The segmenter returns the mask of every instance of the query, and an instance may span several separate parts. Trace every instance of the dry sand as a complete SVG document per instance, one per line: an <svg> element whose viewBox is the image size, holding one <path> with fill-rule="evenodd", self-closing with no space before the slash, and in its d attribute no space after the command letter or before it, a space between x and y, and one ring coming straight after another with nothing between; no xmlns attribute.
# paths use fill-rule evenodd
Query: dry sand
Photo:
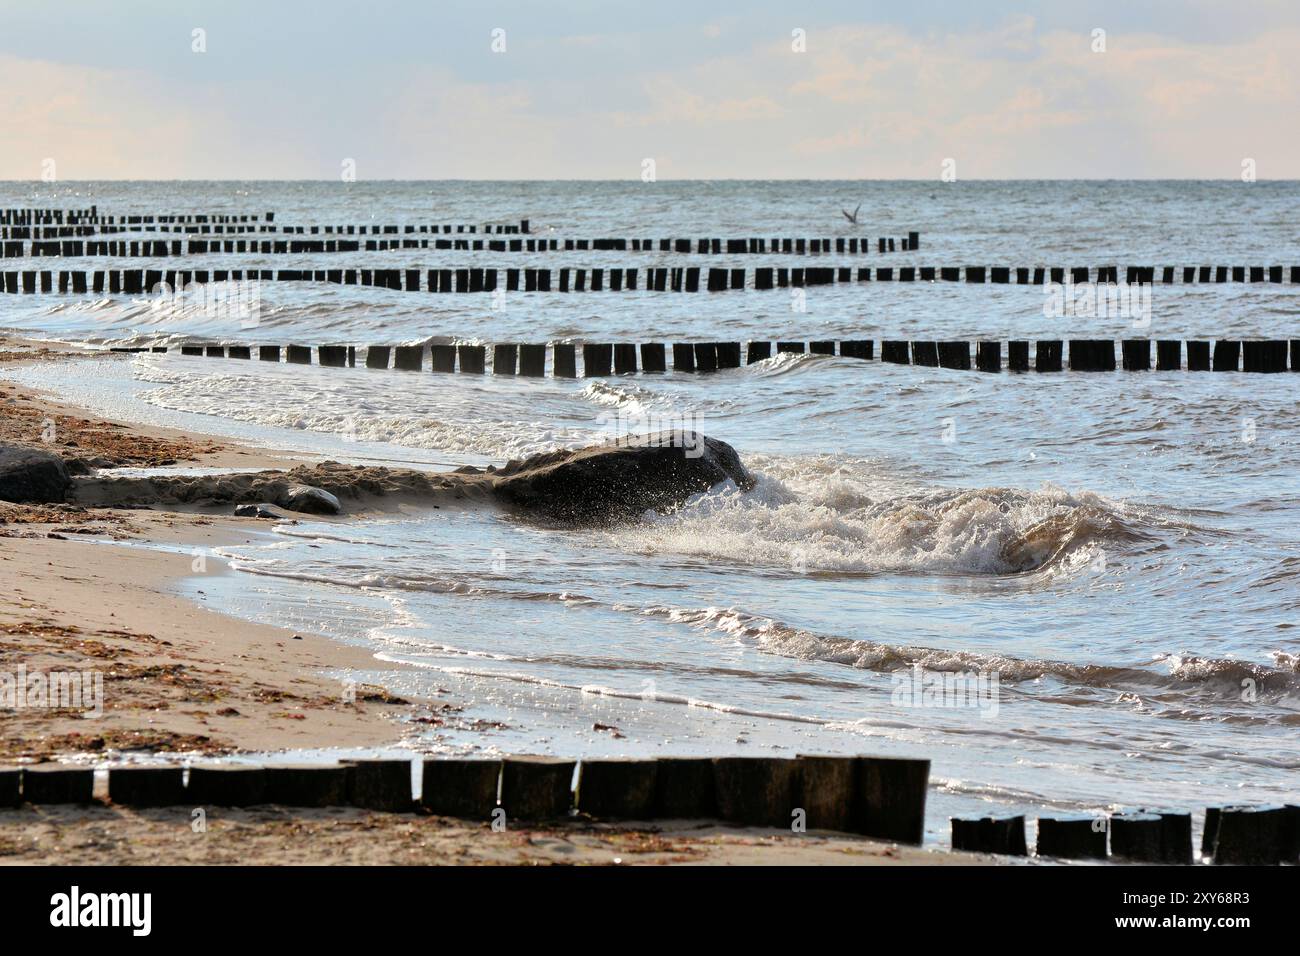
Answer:
<svg viewBox="0 0 1300 956"><path fill-rule="evenodd" d="M384 813L345 808L318 809L252 808L246 810L207 808L200 822L190 807L147 810L95 806L0 810L0 864L168 864L559 865L677 864L698 865L973 865L1013 861L982 855L936 851L820 833L798 835L770 830L730 828L686 821L665 826L618 826L575 820L560 825L493 831L489 825L426 815Z"/></svg>

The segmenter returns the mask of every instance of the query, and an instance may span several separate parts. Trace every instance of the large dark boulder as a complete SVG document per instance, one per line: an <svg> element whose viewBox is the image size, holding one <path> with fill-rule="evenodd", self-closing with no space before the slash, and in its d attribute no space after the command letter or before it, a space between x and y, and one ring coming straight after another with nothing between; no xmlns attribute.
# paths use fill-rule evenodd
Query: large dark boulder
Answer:
<svg viewBox="0 0 1300 956"><path fill-rule="evenodd" d="M493 491L504 502L557 521L589 524L631 520L649 510L667 511L679 506L688 498L730 480L747 492L755 482L730 444L692 432L679 430L646 435L636 435L588 448L537 455L505 466L494 473Z"/></svg>
<svg viewBox="0 0 1300 956"><path fill-rule="evenodd" d="M56 503L63 502L72 483L67 467L59 456L39 449L22 446L0 446L0 500L19 503Z"/></svg>

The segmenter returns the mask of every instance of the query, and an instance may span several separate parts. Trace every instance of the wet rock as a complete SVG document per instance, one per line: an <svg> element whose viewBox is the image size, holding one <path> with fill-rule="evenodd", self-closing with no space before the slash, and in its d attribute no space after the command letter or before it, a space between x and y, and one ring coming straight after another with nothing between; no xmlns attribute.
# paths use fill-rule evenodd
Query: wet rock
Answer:
<svg viewBox="0 0 1300 956"><path fill-rule="evenodd" d="M0 446L0 500L19 503L54 503L63 502L72 483L67 467L59 456L42 450L20 446Z"/></svg>
<svg viewBox="0 0 1300 956"><path fill-rule="evenodd" d="M635 519L648 510L667 511L679 506L690 497L730 480L747 492L756 483L730 444L692 432L679 430L636 436L579 450L548 453L508 464L493 475L495 495L509 503L560 522L597 523Z"/></svg>
<svg viewBox="0 0 1300 956"><path fill-rule="evenodd" d="M237 506L234 512L235 516L268 519L283 519L287 517L285 513L267 502L257 504L245 504Z"/></svg>
<svg viewBox="0 0 1300 956"><path fill-rule="evenodd" d="M276 503L289 510L301 513L334 515L340 513L341 507L339 500L336 496L318 487L300 484L289 486Z"/></svg>

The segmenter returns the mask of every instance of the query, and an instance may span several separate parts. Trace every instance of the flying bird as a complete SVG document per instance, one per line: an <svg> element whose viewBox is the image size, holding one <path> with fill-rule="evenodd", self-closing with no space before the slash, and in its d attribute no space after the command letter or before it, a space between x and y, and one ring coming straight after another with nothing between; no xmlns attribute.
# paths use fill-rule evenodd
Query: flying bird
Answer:
<svg viewBox="0 0 1300 956"><path fill-rule="evenodd" d="M858 214L861 208L861 204L860 202L851 215L847 210L842 210L842 213L849 222L853 224L858 224Z"/></svg>

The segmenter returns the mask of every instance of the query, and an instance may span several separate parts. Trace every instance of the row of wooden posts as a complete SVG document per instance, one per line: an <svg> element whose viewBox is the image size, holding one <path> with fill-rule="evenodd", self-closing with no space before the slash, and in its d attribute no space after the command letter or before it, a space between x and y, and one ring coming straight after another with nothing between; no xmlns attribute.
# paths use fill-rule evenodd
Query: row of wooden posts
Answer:
<svg viewBox="0 0 1300 956"><path fill-rule="evenodd" d="M504 291L533 292L637 291L643 274L639 268L565 268L554 270L547 268L358 269L200 270L31 270L3 272L3 292L11 294L70 293L150 294L222 282L317 282L378 287L397 291L451 293L493 293L500 288L500 274L504 272ZM936 269L929 267L828 267L754 268L752 285L747 268L653 267L644 268L644 291L693 293L751 289L796 288L849 283L938 281L982 283L1007 284L1011 269L966 266ZM1211 279L1211 267L1183 269L1184 282L1227 282L1229 273L1234 282L1300 283L1300 266L1256 266L1248 267L1219 267ZM1086 267L1071 268L1016 269L1016 285L1089 282L1093 272ZM1118 267L1097 267L1095 282L1104 285L1126 284L1151 285L1155 273L1152 267L1127 267L1121 280ZM1173 267L1164 270L1162 282L1174 282Z"/></svg>
<svg viewBox="0 0 1300 956"><path fill-rule="evenodd" d="M1037 822L1036 854L1041 857L1095 860L1117 859L1143 863L1183 865L1194 863L1191 813L1185 812L1128 811L1102 816L1040 817ZM1200 845L1201 857L1217 864L1275 865L1300 863L1300 806L1296 805L1208 807ZM1016 856L1028 855L1024 815L951 818L951 836L953 849Z"/></svg>
<svg viewBox="0 0 1300 956"><path fill-rule="evenodd" d="M379 346L327 345L182 345L169 348L185 355L304 364L316 364L329 367L364 367L419 372L428 364L432 372L512 375L569 378L664 372L709 372L742 367L783 354L804 354L872 361L877 357L875 340L755 341L746 342L581 344L569 343L444 344ZM1257 373L1300 371L1300 340L1165 340L1129 339L1119 341L1120 363L1113 340L1009 340L1004 367L1001 341L881 341L879 359L886 363L989 372L1111 371L1239 371ZM168 346L118 346L110 350L123 353L169 352Z"/></svg>
<svg viewBox="0 0 1300 956"><path fill-rule="evenodd" d="M47 257L77 258L81 257L160 258L215 254L292 255L407 250L518 252L597 251L618 251L726 255L773 254L799 255L866 254L872 249L868 237L811 238L669 239L612 238L582 239L537 238L521 239L469 239L435 238L258 240L162 239L100 240L68 239L23 241L16 237L0 242L0 258ZM879 237L875 242L878 253L897 251L894 237ZM903 252L916 249L920 239L915 232L899 241Z"/></svg>
<svg viewBox="0 0 1300 956"><path fill-rule="evenodd" d="M165 233L192 235L241 235L256 234L319 235L474 234L516 235L530 233L530 221L525 219L518 224L461 224L434 223L394 225L390 224L308 225L277 224L273 222L274 214L268 212L265 222L259 222L257 216L226 217L186 216L164 217L122 217L114 223L112 216L93 224L84 222L73 225L36 225L32 224L0 226L0 236L16 239L55 239L124 234Z"/></svg>
<svg viewBox="0 0 1300 956"><path fill-rule="evenodd" d="M333 765L212 763L190 766L115 767L108 770L108 799L115 804L144 807L277 805L299 807L352 806L391 812L410 812L419 807L430 813L488 821L499 807L512 820L555 820L569 816L573 810L598 818L631 820L714 819L736 824L790 829L797 821L810 830L830 830L913 844L922 843L930 761L915 759L811 755L794 758L742 757L665 757L656 759L523 757L422 760L418 769L423 781L418 805L412 793L412 760L391 759L355 760ZM92 768L42 764L0 771L0 806L89 803L94 799Z"/></svg>

